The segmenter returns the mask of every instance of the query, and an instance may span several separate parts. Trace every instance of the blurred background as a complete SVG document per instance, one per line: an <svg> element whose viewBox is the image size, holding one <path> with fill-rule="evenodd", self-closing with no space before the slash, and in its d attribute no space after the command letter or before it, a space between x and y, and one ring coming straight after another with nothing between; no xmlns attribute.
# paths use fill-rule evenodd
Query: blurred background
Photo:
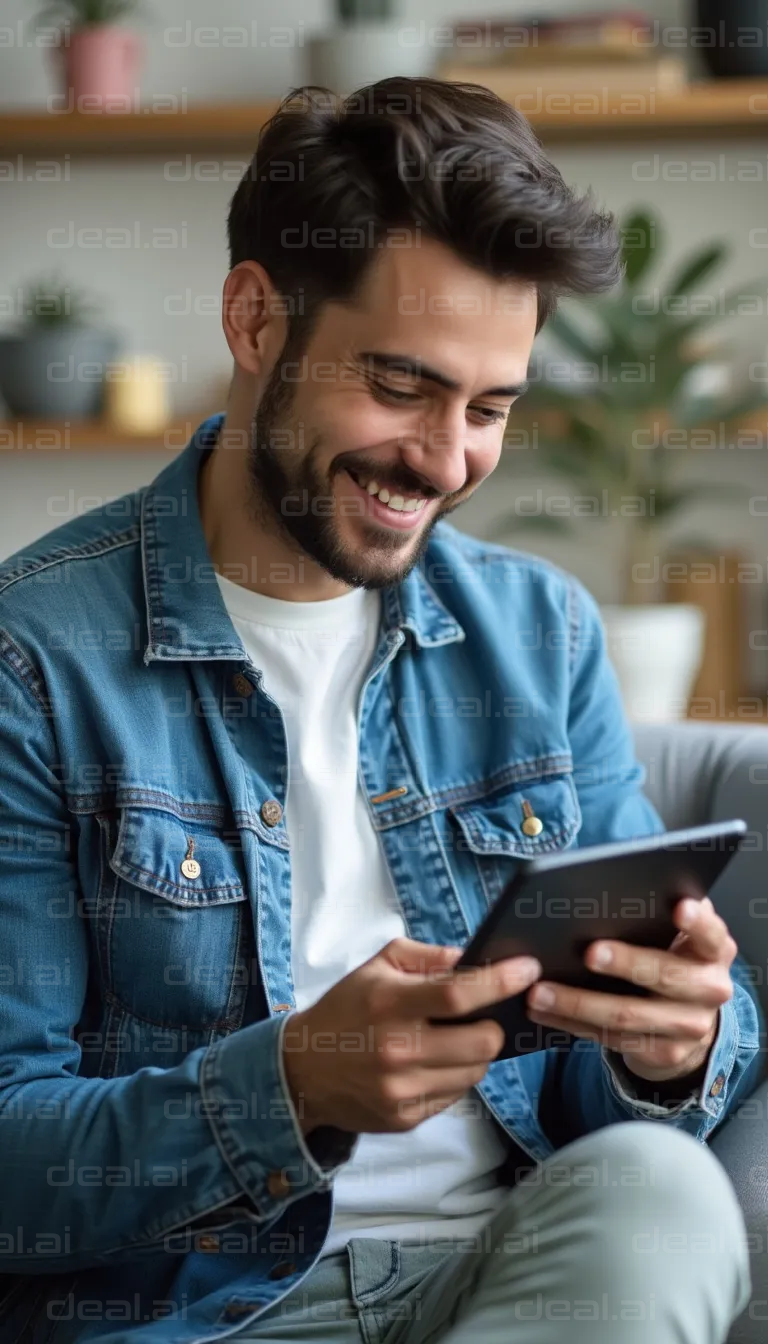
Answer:
<svg viewBox="0 0 768 1344"><path fill-rule="evenodd" d="M214 8L198 0L75 0L42 7L29 0L4 0L0 24L0 559L80 512L110 503L154 477L205 415L223 409L231 364L220 323L227 204L255 149L258 130L286 90L309 80L345 91L397 72L483 82L525 112L565 178L620 216L627 267L622 290L602 300L566 302L533 347L530 392L513 411L498 473L450 521L474 535L543 554L577 574L598 598L631 718L766 721L768 709L768 0L658 0L640 8L563 1L539 7L479 0L221 0Z"/></svg>

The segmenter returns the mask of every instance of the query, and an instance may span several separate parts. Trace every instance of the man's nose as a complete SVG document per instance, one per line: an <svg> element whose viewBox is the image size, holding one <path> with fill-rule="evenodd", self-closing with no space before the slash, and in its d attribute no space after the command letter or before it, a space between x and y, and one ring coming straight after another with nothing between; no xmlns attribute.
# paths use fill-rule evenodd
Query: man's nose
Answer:
<svg viewBox="0 0 768 1344"><path fill-rule="evenodd" d="M462 489L467 480L466 448L467 430L464 410L456 413L443 413L425 418L421 426L417 441L409 436L408 440L402 444L404 462L414 472L434 491L444 495L452 494Z"/></svg>

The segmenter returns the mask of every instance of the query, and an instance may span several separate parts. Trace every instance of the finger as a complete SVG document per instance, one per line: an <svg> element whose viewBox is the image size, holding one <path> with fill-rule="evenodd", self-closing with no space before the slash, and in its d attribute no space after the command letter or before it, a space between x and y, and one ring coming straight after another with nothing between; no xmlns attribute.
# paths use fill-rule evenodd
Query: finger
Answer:
<svg viewBox="0 0 768 1344"><path fill-rule="evenodd" d="M404 1062L417 1063L423 1067L433 1069L467 1066L471 1067L489 1063L496 1058L505 1041L505 1032L497 1022L489 1018L470 1024L452 1025L448 1019L438 1025L418 1022L413 1032L390 1032L392 1047L387 1054L396 1066L401 1056Z"/></svg>
<svg viewBox="0 0 768 1344"><path fill-rule="evenodd" d="M441 945L434 945L403 937L392 939L374 956L384 956L387 961L397 969L411 973L425 975L433 971L452 968L463 952L461 948Z"/></svg>
<svg viewBox="0 0 768 1344"><path fill-rule="evenodd" d="M677 903L674 909L673 916L676 926L687 934L686 951L692 952L703 960L720 961L729 966L738 950L725 922L717 913L708 897L700 901L690 898L685 898Z"/></svg>
<svg viewBox="0 0 768 1344"><path fill-rule="evenodd" d="M697 1003L714 1007L719 1006L732 997L733 987L728 968L720 962L702 962L689 960L669 951L636 947L626 943L605 941L591 944L585 954L585 965L599 974L608 974L642 987L665 998Z"/></svg>
<svg viewBox="0 0 768 1344"><path fill-rule="evenodd" d="M412 985L407 983L397 986L398 1001L393 1007L393 1016L401 1016L406 1012L413 1017L443 1019L449 1020L488 1006L526 990L541 974L540 962L527 957L516 957L502 960L490 965L478 967L466 966Z"/></svg>
<svg viewBox="0 0 768 1344"><path fill-rule="evenodd" d="M601 1046L621 1054L630 1054L639 1059L645 1059L651 1067L662 1069L678 1068L691 1053L691 1043L676 1041L652 1034L617 1032L604 1028L592 1028L568 1018L552 1017L532 1013L531 1018L540 1026L594 1041ZM546 1040L541 1047L546 1048Z"/></svg>
<svg viewBox="0 0 768 1344"><path fill-rule="evenodd" d="M701 1039L711 1027L713 1009L707 1007L651 998L609 994L542 982L527 997L527 1011L565 1018L579 1023L582 1028L599 1027L614 1031L646 1034L651 1033L669 1037ZM551 989L554 997L551 1003L536 1002L536 997L542 988Z"/></svg>

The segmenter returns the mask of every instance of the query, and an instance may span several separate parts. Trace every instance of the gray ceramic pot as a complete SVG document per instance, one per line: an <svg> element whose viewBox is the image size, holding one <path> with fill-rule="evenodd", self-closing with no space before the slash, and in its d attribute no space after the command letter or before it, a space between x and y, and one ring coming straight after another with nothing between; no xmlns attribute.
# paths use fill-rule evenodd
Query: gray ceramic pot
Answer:
<svg viewBox="0 0 768 1344"><path fill-rule="evenodd" d="M0 392L10 414L44 419L85 419L97 416L102 408L106 365L118 355L119 339L115 333L94 328L61 326L54 329L34 328L12 335L0 336Z"/></svg>

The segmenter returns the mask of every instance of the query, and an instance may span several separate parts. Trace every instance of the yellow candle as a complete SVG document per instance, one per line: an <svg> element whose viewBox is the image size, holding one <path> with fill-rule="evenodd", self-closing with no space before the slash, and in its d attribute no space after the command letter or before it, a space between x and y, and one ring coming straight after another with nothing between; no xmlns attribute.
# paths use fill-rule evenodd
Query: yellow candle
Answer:
<svg viewBox="0 0 768 1344"><path fill-rule="evenodd" d="M170 418L170 399L162 362L155 358L138 356L110 364L106 370L105 413L110 422L117 428L133 434L150 434L165 428Z"/></svg>

